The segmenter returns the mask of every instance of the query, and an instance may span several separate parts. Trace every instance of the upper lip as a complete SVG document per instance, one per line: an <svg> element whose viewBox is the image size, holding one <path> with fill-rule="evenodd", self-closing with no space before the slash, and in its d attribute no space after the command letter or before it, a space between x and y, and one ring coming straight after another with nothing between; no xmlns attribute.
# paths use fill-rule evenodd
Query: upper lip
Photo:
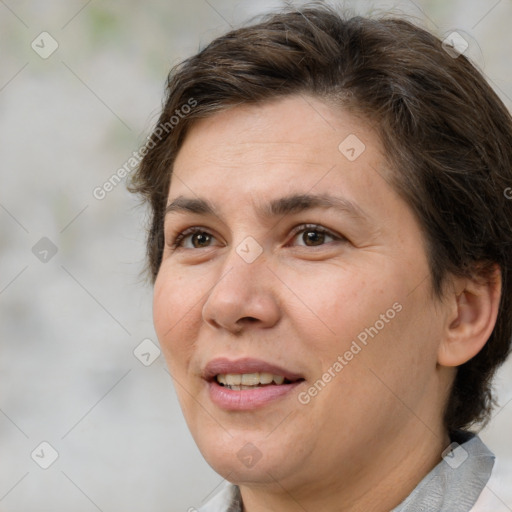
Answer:
<svg viewBox="0 0 512 512"><path fill-rule="evenodd" d="M262 360L251 358L247 358L232 360L225 358L218 358L209 362L205 367L202 373L202 377L208 381L212 381L218 374L237 374L260 373L268 373L283 376L288 380L293 382L303 378L300 374L292 372L275 364L269 363Z"/></svg>

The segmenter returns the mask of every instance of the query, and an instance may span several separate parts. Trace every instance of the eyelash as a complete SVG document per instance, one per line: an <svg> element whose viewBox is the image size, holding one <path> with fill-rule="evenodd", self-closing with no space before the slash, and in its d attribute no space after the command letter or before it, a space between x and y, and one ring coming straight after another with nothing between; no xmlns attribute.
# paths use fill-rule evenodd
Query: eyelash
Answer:
<svg viewBox="0 0 512 512"><path fill-rule="evenodd" d="M332 232L326 229L319 225L315 224L303 224L294 229L292 239L296 237L300 233L308 230L315 231L321 234L327 235L334 239L334 240L341 241L347 240L344 237L336 235ZM208 230L199 226L195 226L187 229L179 233L174 240L170 244L173 249L176 249L181 246L181 244L186 237L198 233L205 233L211 236L213 236Z"/></svg>

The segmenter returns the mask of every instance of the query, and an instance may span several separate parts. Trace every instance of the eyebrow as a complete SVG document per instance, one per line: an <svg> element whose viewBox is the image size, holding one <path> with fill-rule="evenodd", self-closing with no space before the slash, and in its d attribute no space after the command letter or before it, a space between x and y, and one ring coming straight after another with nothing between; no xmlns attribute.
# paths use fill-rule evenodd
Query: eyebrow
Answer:
<svg viewBox="0 0 512 512"><path fill-rule="evenodd" d="M357 220L369 222L368 215L357 205L348 199L328 194L295 194L272 200L267 204L258 208L258 213L260 217L269 219L290 214L294 214L314 208L331 208L341 211ZM211 202L202 198L188 198L184 196L178 196L165 208L165 215L177 212L190 213L215 216L222 219L222 216Z"/></svg>

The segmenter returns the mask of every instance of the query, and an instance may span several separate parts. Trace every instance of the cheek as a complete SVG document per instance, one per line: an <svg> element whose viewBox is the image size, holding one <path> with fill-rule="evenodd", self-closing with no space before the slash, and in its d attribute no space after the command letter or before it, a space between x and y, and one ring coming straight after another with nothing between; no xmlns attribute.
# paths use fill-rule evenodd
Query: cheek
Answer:
<svg viewBox="0 0 512 512"><path fill-rule="evenodd" d="M154 285L153 306L153 318L155 330L169 367L173 374L182 368L184 361L188 359L193 349L195 337L190 334L197 329L201 306L199 302L200 293L195 286L186 286L183 277L172 275L168 272L160 272Z"/></svg>
<svg viewBox="0 0 512 512"><path fill-rule="evenodd" d="M314 279L304 278L295 281L294 293L303 300L304 304L297 304L297 310L288 312L294 318L311 360L317 360L316 372L326 371L336 363L341 355L343 359L342 366L364 369L372 368L378 374L396 383L398 387L407 386L407 379L426 367L426 360L435 365L435 341L438 329L430 304L424 299L428 294L424 285L411 294L398 267L384 269L380 266L375 273L362 268L357 272L344 272L327 268L325 274L305 272L303 276L314 275ZM349 378L352 373L344 371L345 377Z"/></svg>
<svg viewBox="0 0 512 512"><path fill-rule="evenodd" d="M300 325L298 331L303 333L302 338L312 344L317 354L330 358L348 349L352 340L378 320L381 313L385 313L394 304L395 294L388 284L383 282L382 276L374 275L367 269L361 269L356 272L336 267L329 266L321 271L305 270L299 279L290 275L287 282L295 282L293 289L295 297L290 297L285 304L297 304L294 312L287 306L289 315Z"/></svg>

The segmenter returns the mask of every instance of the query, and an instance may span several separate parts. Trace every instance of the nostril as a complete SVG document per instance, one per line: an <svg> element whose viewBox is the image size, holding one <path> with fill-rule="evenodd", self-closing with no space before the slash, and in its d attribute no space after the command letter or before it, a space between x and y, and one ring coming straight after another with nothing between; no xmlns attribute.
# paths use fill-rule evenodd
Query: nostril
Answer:
<svg viewBox="0 0 512 512"><path fill-rule="evenodd" d="M243 317L236 322L236 326L239 330L238 332L242 331L244 326L253 325L253 324L261 322L262 321L257 318L253 317Z"/></svg>

